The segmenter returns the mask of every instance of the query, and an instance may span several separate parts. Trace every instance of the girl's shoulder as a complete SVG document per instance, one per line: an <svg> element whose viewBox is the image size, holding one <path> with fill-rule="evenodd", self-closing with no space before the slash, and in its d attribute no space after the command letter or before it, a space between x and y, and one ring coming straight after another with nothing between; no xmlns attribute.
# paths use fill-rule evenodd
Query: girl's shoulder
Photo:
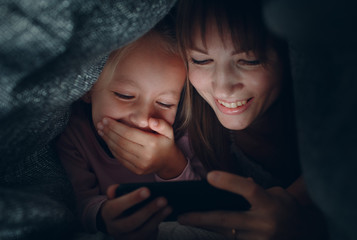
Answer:
<svg viewBox="0 0 357 240"><path fill-rule="evenodd" d="M87 121L91 119L91 104L87 103L80 99L73 103L71 107L71 113L70 122L77 121L82 121L87 120Z"/></svg>

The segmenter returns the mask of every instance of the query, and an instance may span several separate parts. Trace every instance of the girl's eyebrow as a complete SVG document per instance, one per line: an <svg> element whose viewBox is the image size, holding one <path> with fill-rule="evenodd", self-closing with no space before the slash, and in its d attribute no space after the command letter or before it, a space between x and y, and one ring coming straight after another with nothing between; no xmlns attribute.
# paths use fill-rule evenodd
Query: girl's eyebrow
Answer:
<svg viewBox="0 0 357 240"><path fill-rule="evenodd" d="M120 74L116 75L116 76L112 78L115 82L120 82L121 84L125 84L134 86L134 87L138 84L128 76Z"/></svg>
<svg viewBox="0 0 357 240"><path fill-rule="evenodd" d="M176 89L170 89L172 90L168 90L160 93L159 95L162 96L176 97L180 98L181 91Z"/></svg>

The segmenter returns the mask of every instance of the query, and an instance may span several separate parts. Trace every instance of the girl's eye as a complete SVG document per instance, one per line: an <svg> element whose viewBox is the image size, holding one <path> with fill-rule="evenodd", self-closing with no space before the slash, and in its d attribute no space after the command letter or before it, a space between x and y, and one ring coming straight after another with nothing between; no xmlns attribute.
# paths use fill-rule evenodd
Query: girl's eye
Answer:
<svg viewBox="0 0 357 240"><path fill-rule="evenodd" d="M160 106L165 108L169 109L175 105L173 104L169 104L161 102L157 102Z"/></svg>
<svg viewBox="0 0 357 240"><path fill-rule="evenodd" d="M135 98L134 97L134 96L122 94L117 92L114 92L115 96L116 96L121 99L128 100Z"/></svg>
<svg viewBox="0 0 357 240"><path fill-rule="evenodd" d="M209 63L213 60L208 59L206 60L197 60L193 58L191 58L191 62L194 64L200 65L204 65Z"/></svg>
<svg viewBox="0 0 357 240"><path fill-rule="evenodd" d="M262 63L258 60L239 60L238 63L239 65L243 65L254 66L259 65Z"/></svg>

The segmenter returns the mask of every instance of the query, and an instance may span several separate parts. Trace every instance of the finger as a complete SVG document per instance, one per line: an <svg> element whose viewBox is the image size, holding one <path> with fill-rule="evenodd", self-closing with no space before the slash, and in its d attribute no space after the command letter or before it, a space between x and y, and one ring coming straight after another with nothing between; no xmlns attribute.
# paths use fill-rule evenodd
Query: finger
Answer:
<svg viewBox="0 0 357 240"><path fill-rule="evenodd" d="M261 206L265 206L270 199L269 195L268 195L264 189L251 180L237 175L221 171L212 171L207 174L207 179L210 184L218 188L226 190L241 195L250 203L252 208L257 208Z"/></svg>
<svg viewBox="0 0 357 240"><path fill-rule="evenodd" d="M137 164L141 162L138 161L140 161L139 156L134 155L129 152L128 152L120 146L120 144L115 143L111 140L106 138L105 134L104 136L103 134L103 138L107 145L109 149L115 158L117 160L125 167L129 169L131 171L135 173L139 174L139 172L137 172L138 168Z"/></svg>
<svg viewBox="0 0 357 240"><path fill-rule="evenodd" d="M245 240L262 239L267 239L267 237L263 235L259 232L254 231L250 231L240 230L232 228L233 229L226 229L222 232L221 233L227 237L227 239L241 240Z"/></svg>
<svg viewBox="0 0 357 240"><path fill-rule="evenodd" d="M127 161L134 165L134 167L139 160L140 160L140 156L135 153L139 153L142 150L140 146L136 144L132 144L132 143L127 141L119 136L117 136L117 140L116 141L115 137L110 137L109 134L116 135L115 133L104 133L102 137L105 142L112 153L120 162L124 164L122 161ZM136 147L136 151L132 151L130 146L132 146L135 145Z"/></svg>
<svg viewBox="0 0 357 240"><path fill-rule="evenodd" d="M159 134L164 136L170 139L174 139L174 135L172 126L164 120L162 119L150 118L149 121L149 126L151 129Z"/></svg>
<svg viewBox="0 0 357 240"><path fill-rule="evenodd" d="M259 232L247 230L243 230L234 228L203 228L205 229L214 232L219 233L226 237L227 240L229 239L240 240L261 239L266 239L266 236L262 236Z"/></svg>
<svg viewBox="0 0 357 240"><path fill-rule="evenodd" d="M142 174L144 174L139 170L141 169L137 167L132 161L128 160L125 159L120 157L121 156L114 155L116 159L117 160L126 168L130 171L134 173L139 175Z"/></svg>
<svg viewBox="0 0 357 240"><path fill-rule="evenodd" d="M131 142L136 143L140 145L144 145L147 141L149 141L152 134L152 133L147 132L133 127L128 126L125 124L114 120L109 118L104 118L102 121L104 128L107 127L121 137Z"/></svg>
<svg viewBox="0 0 357 240"><path fill-rule="evenodd" d="M112 131L108 128L104 128L101 135L103 139L106 143L109 149L114 156L120 163L131 171L137 174L140 174L140 169L141 159L141 154L143 151L142 146L131 142L121 137Z"/></svg>
<svg viewBox="0 0 357 240"><path fill-rule="evenodd" d="M103 212L102 215L104 216L108 216L109 219L114 219L118 217L120 215L126 210L139 203L146 199L150 196L150 190L144 187L136 190L132 192L116 198L107 202L107 207L103 208Z"/></svg>
<svg viewBox="0 0 357 240"><path fill-rule="evenodd" d="M147 235L154 234L158 229L158 225L168 216L172 213L172 208L170 207L166 207L162 209L155 214L141 227L140 232L143 232L147 234Z"/></svg>
<svg viewBox="0 0 357 240"><path fill-rule="evenodd" d="M104 135L103 138L106 142L108 147L114 156L116 160L121 163L121 164L132 172L139 175L146 174L151 170L147 168L145 168L145 162L143 162L143 157L146 152L142 149L138 148L134 149L133 153L129 152L132 150L126 151L129 149L123 149L120 143L114 143L111 139L106 139Z"/></svg>
<svg viewBox="0 0 357 240"><path fill-rule="evenodd" d="M105 124L102 128L100 135L106 143L114 155L114 153L115 153L125 159L134 159L139 158L136 153L140 152L140 149L144 147L143 146L135 142L133 142L127 139L122 137L119 132L117 132ZM114 124L123 125L125 128L126 126L120 123L116 122ZM126 130L130 131L130 128Z"/></svg>
<svg viewBox="0 0 357 240"><path fill-rule="evenodd" d="M120 229L124 232L130 232L135 230L140 227L146 222L156 213L167 205L167 201L165 198L161 197L152 201L131 215L123 218L118 219L118 221L116 221L114 226L115 226L119 229Z"/></svg>
<svg viewBox="0 0 357 240"><path fill-rule="evenodd" d="M108 187L106 192L107 194L108 199L114 199L116 194L116 189L118 188L119 184L114 184L112 185L111 185Z"/></svg>
<svg viewBox="0 0 357 240"><path fill-rule="evenodd" d="M208 212L194 212L181 215L178 219L178 222L184 225L188 225L212 230L216 231L219 229L220 232L224 232L226 228L231 229L233 228L243 230L251 228L250 223L250 216L244 212L224 211L210 211Z"/></svg>

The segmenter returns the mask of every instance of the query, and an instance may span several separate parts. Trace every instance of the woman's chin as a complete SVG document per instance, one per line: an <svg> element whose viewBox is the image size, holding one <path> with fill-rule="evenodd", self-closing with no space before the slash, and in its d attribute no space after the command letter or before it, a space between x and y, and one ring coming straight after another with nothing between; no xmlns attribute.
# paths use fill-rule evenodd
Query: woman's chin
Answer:
<svg viewBox="0 0 357 240"><path fill-rule="evenodd" d="M224 127L230 130L242 130L247 128L250 124L250 121L249 123L245 121L238 121L237 119L231 118L230 119L224 118L219 118L219 120Z"/></svg>

